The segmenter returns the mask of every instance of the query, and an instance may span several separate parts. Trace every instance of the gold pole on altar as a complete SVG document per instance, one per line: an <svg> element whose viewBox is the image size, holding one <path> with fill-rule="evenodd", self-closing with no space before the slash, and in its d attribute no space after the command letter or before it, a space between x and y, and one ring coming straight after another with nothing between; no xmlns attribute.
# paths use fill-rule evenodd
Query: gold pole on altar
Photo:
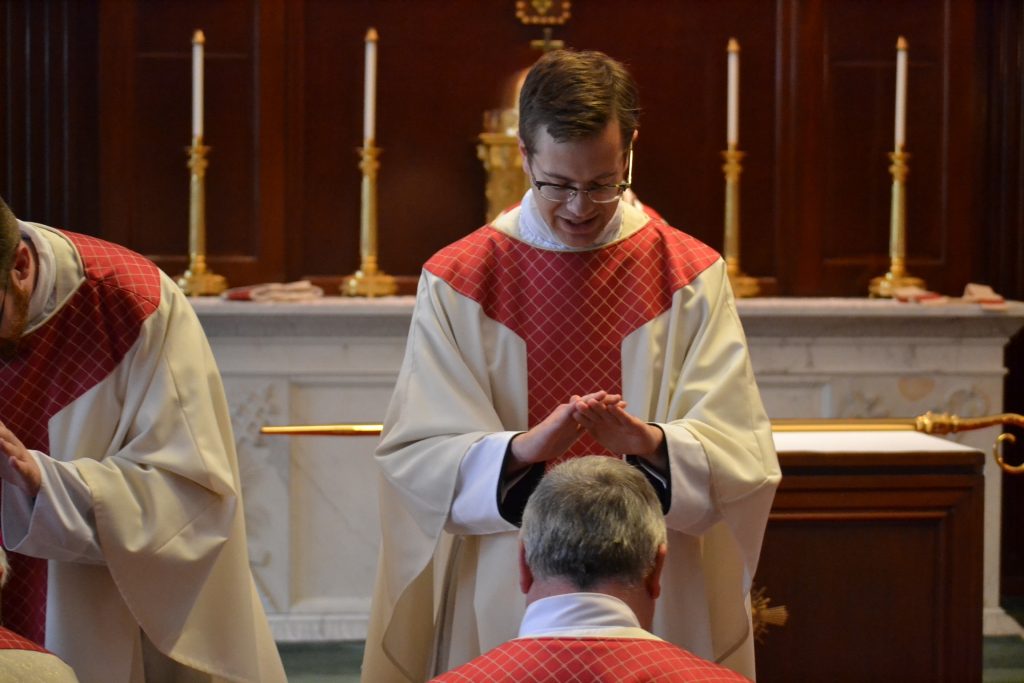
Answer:
<svg viewBox="0 0 1024 683"><path fill-rule="evenodd" d="M395 278L378 270L377 251L377 175L380 164L379 159L380 149L375 146L373 139L369 139L360 151L361 157L360 168L362 172L360 243L361 265L357 272L345 278L341 286L341 293L347 296L361 296L370 297L395 295L397 291L397 284Z"/></svg>
<svg viewBox="0 0 1024 683"><path fill-rule="evenodd" d="M376 75L378 32L373 28L369 28L365 37L366 49L364 91L364 145L359 151L361 159L359 166L362 173L360 227L360 269L344 279L339 289L343 295L371 297L393 295L397 293L396 279L378 269L378 242L377 181L380 165L379 158L381 151L375 144Z"/></svg>
<svg viewBox="0 0 1024 683"><path fill-rule="evenodd" d="M914 287L924 289L926 285L923 279L908 275L906 271L906 195L905 184L909 171L908 162L910 155L905 150L906 88L907 78L907 42L901 35L897 42L897 73L895 135L894 150L888 155L892 163L888 168L893 178L891 197L890 226L890 244L889 248L890 266L888 271L885 275L873 278L870 282L868 290L871 297L884 298L894 298L897 289L905 287Z"/></svg>
<svg viewBox="0 0 1024 683"><path fill-rule="evenodd" d="M897 288L908 287L926 288L923 279L908 275L906 271L906 230L905 181L909 172L907 161L910 155L901 147L888 154L892 162L889 169L893 177L891 207L890 232L890 267L885 275L872 278L869 285L869 296L879 298L894 298Z"/></svg>
<svg viewBox="0 0 1024 683"><path fill-rule="evenodd" d="M740 234L739 207L740 200L739 189L739 178L742 171L741 160L745 154L730 143L729 149L722 152L725 162L722 167L725 174L726 185L725 190L724 259L726 263L728 277L734 293L735 297L752 297L759 295L760 289L757 279L743 273L740 264L739 252Z"/></svg>
<svg viewBox="0 0 1024 683"><path fill-rule="evenodd" d="M190 259L188 269L176 280L179 286L187 296L217 296L227 289L226 279L208 269L206 262L205 178L205 171L208 165L206 155L210 148L203 145L201 137L195 137L188 151L189 155L188 167L191 172L190 195L190 228L189 232L190 250Z"/></svg>
<svg viewBox="0 0 1024 683"><path fill-rule="evenodd" d="M730 38L727 45L727 149L721 153L725 161L722 169L725 175L725 183L724 240L723 255L727 268L727 274L735 297L747 297L756 296L760 290L757 280L744 274L740 266L740 176L742 172L741 160L745 154L738 149L739 121L739 59L740 47L736 38Z"/></svg>
<svg viewBox="0 0 1024 683"><path fill-rule="evenodd" d="M946 435L1001 425L1010 425L1024 428L1024 415L1007 413L971 418L961 418L955 414L928 412L913 418L855 419L778 418L771 420L772 433L787 432L886 431L914 431L934 435ZM292 436L380 436L383 424L373 423L341 424L264 426L260 430L261 434ZM1010 474L1024 474L1024 465L1010 465L1002 458L1001 447L1004 442L1015 443L1015 437L1009 433L1002 433L997 438L993 448L993 454L1001 469Z"/></svg>
<svg viewBox="0 0 1024 683"><path fill-rule="evenodd" d="M193 99L192 144L187 150L189 157L187 165L190 171L189 250L189 264L185 272L176 281L187 296L217 296L227 289L226 279L208 269L206 261L206 237L205 176L208 165L207 155L210 149L203 144L203 53L205 38L202 30L196 30L193 35Z"/></svg>

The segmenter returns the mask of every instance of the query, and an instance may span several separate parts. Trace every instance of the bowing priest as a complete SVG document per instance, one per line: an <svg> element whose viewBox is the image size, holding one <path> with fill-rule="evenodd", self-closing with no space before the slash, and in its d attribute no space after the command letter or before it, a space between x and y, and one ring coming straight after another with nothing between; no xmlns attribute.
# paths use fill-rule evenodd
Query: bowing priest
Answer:
<svg viewBox="0 0 1024 683"><path fill-rule="evenodd" d="M0 516L3 544L12 551L13 581L2 596L5 625L62 657L84 683L189 681L284 682L285 676L249 567L238 469L226 398L212 354L192 307L178 287L149 260L120 247L94 238L18 220L0 200Z"/></svg>
<svg viewBox="0 0 1024 683"><path fill-rule="evenodd" d="M516 589L517 530L525 503L550 464L586 453L624 459L653 482L662 503L672 554L665 563L661 604L652 626L655 635L753 678L753 645L748 600L768 513L780 475L768 422L757 389L723 261L711 248L620 199L631 183L630 167L638 122L637 86L623 66L600 52L548 52L529 72L521 91L519 133L524 168L532 186L520 202L483 227L437 253L424 266L404 360L375 457L380 467L382 542L363 672L367 681L417 681L456 667L515 636L524 608Z"/></svg>
<svg viewBox="0 0 1024 683"><path fill-rule="evenodd" d="M519 583L527 602L518 637L435 679L438 683L561 683L568 680L578 683L739 683L750 680L731 670L698 657L649 633L661 584L661 575L668 551L666 528L658 496L644 476L621 460L594 455L570 459L547 473L530 497L523 514L519 548Z"/></svg>

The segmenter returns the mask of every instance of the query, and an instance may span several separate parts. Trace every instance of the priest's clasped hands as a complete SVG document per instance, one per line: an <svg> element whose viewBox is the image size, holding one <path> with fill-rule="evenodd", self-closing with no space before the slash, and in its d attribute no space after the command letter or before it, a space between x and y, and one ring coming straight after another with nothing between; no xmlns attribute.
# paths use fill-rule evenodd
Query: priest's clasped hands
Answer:
<svg viewBox="0 0 1024 683"><path fill-rule="evenodd" d="M598 391L584 396L572 396L568 402L560 405L546 418L528 431L513 438L511 445L511 456L506 466L506 474L510 474L534 464L559 458L570 448L584 430L605 448L614 453L639 456L646 459L657 469L662 470L667 464L662 430L635 417L626 412L627 405L619 394Z"/></svg>
<svg viewBox="0 0 1024 683"><path fill-rule="evenodd" d="M38 464L20 440L4 424L0 422L0 479L20 488L33 497L37 494L41 485L41 473Z"/></svg>

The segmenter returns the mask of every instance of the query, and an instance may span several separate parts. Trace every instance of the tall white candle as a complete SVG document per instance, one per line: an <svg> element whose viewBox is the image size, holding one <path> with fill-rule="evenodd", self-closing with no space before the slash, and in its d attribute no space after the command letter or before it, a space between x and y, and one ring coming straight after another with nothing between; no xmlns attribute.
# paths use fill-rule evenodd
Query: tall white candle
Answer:
<svg viewBox="0 0 1024 683"><path fill-rule="evenodd" d="M203 98L204 50L205 38L202 30L196 30L193 35L192 43L193 47L192 55L192 136L200 139L203 135Z"/></svg>
<svg viewBox="0 0 1024 683"><path fill-rule="evenodd" d="M895 148L899 151L905 144L906 112L907 76L907 52L908 44L904 37L900 36L897 42L895 123Z"/></svg>
<svg viewBox="0 0 1024 683"><path fill-rule="evenodd" d="M728 76L727 99L727 142L730 147L738 145L739 93L739 54L740 48L738 43L734 38L730 38L727 48L727 66Z"/></svg>
<svg viewBox="0 0 1024 683"><path fill-rule="evenodd" d="M375 112L377 57L377 51L378 33L373 27L367 30L365 40L364 124L364 143L375 139Z"/></svg>

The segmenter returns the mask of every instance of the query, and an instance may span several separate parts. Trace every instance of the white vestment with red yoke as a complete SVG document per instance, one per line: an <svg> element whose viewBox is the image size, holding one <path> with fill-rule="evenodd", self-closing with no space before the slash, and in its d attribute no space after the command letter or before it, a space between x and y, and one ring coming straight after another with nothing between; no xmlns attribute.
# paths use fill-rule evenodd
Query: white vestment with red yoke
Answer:
<svg viewBox="0 0 1024 683"><path fill-rule="evenodd" d="M382 472L380 493L382 544L363 674L367 681L418 681L461 664L515 636L524 607L517 580L516 526L503 515L501 466L511 437L535 424L572 395L602 390L623 394L630 413L663 429L668 447L669 549L653 631L668 641L753 678L753 656L748 597L769 510L779 478L778 464L722 260L710 248L622 201L597 246L581 250L559 246L527 193L521 205L435 255L424 267L404 360L376 456ZM606 452L586 435L570 454Z"/></svg>
<svg viewBox="0 0 1024 683"><path fill-rule="evenodd" d="M35 499L5 481L2 490L2 529L5 546L23 556L46 559L45 597L18 588L18 567L2 597L20 599L20 606L45 611L45 646L73 667L82 683L184 680L283 682L286 678L249 568L239 477L227 404L215 362L193 309L178 287L151 262L121 247L89 237L22 222L22 233L34 243L40 268L29 310L29 325L14 356L0 361L0 413L5 424L21 439L39 464L43 483Z"/></svg>
<svg viewBox="0 0 1024 683"><path fill-rule="evenodd" d="M3 627L0 627L0 683L79 683L73 670L56 656L32 641Z"/></svg>
<svg viewBox="0 0 1024 683"><path fill-rule="evenodd" d="M646 683L745 683L747 679L734 671L700 658L645 631L628 605L609 594L580 592L560 594L536 600L527 606L518 637L433 680L437 683L521 683L525 681L560 683Z"/></svg>

